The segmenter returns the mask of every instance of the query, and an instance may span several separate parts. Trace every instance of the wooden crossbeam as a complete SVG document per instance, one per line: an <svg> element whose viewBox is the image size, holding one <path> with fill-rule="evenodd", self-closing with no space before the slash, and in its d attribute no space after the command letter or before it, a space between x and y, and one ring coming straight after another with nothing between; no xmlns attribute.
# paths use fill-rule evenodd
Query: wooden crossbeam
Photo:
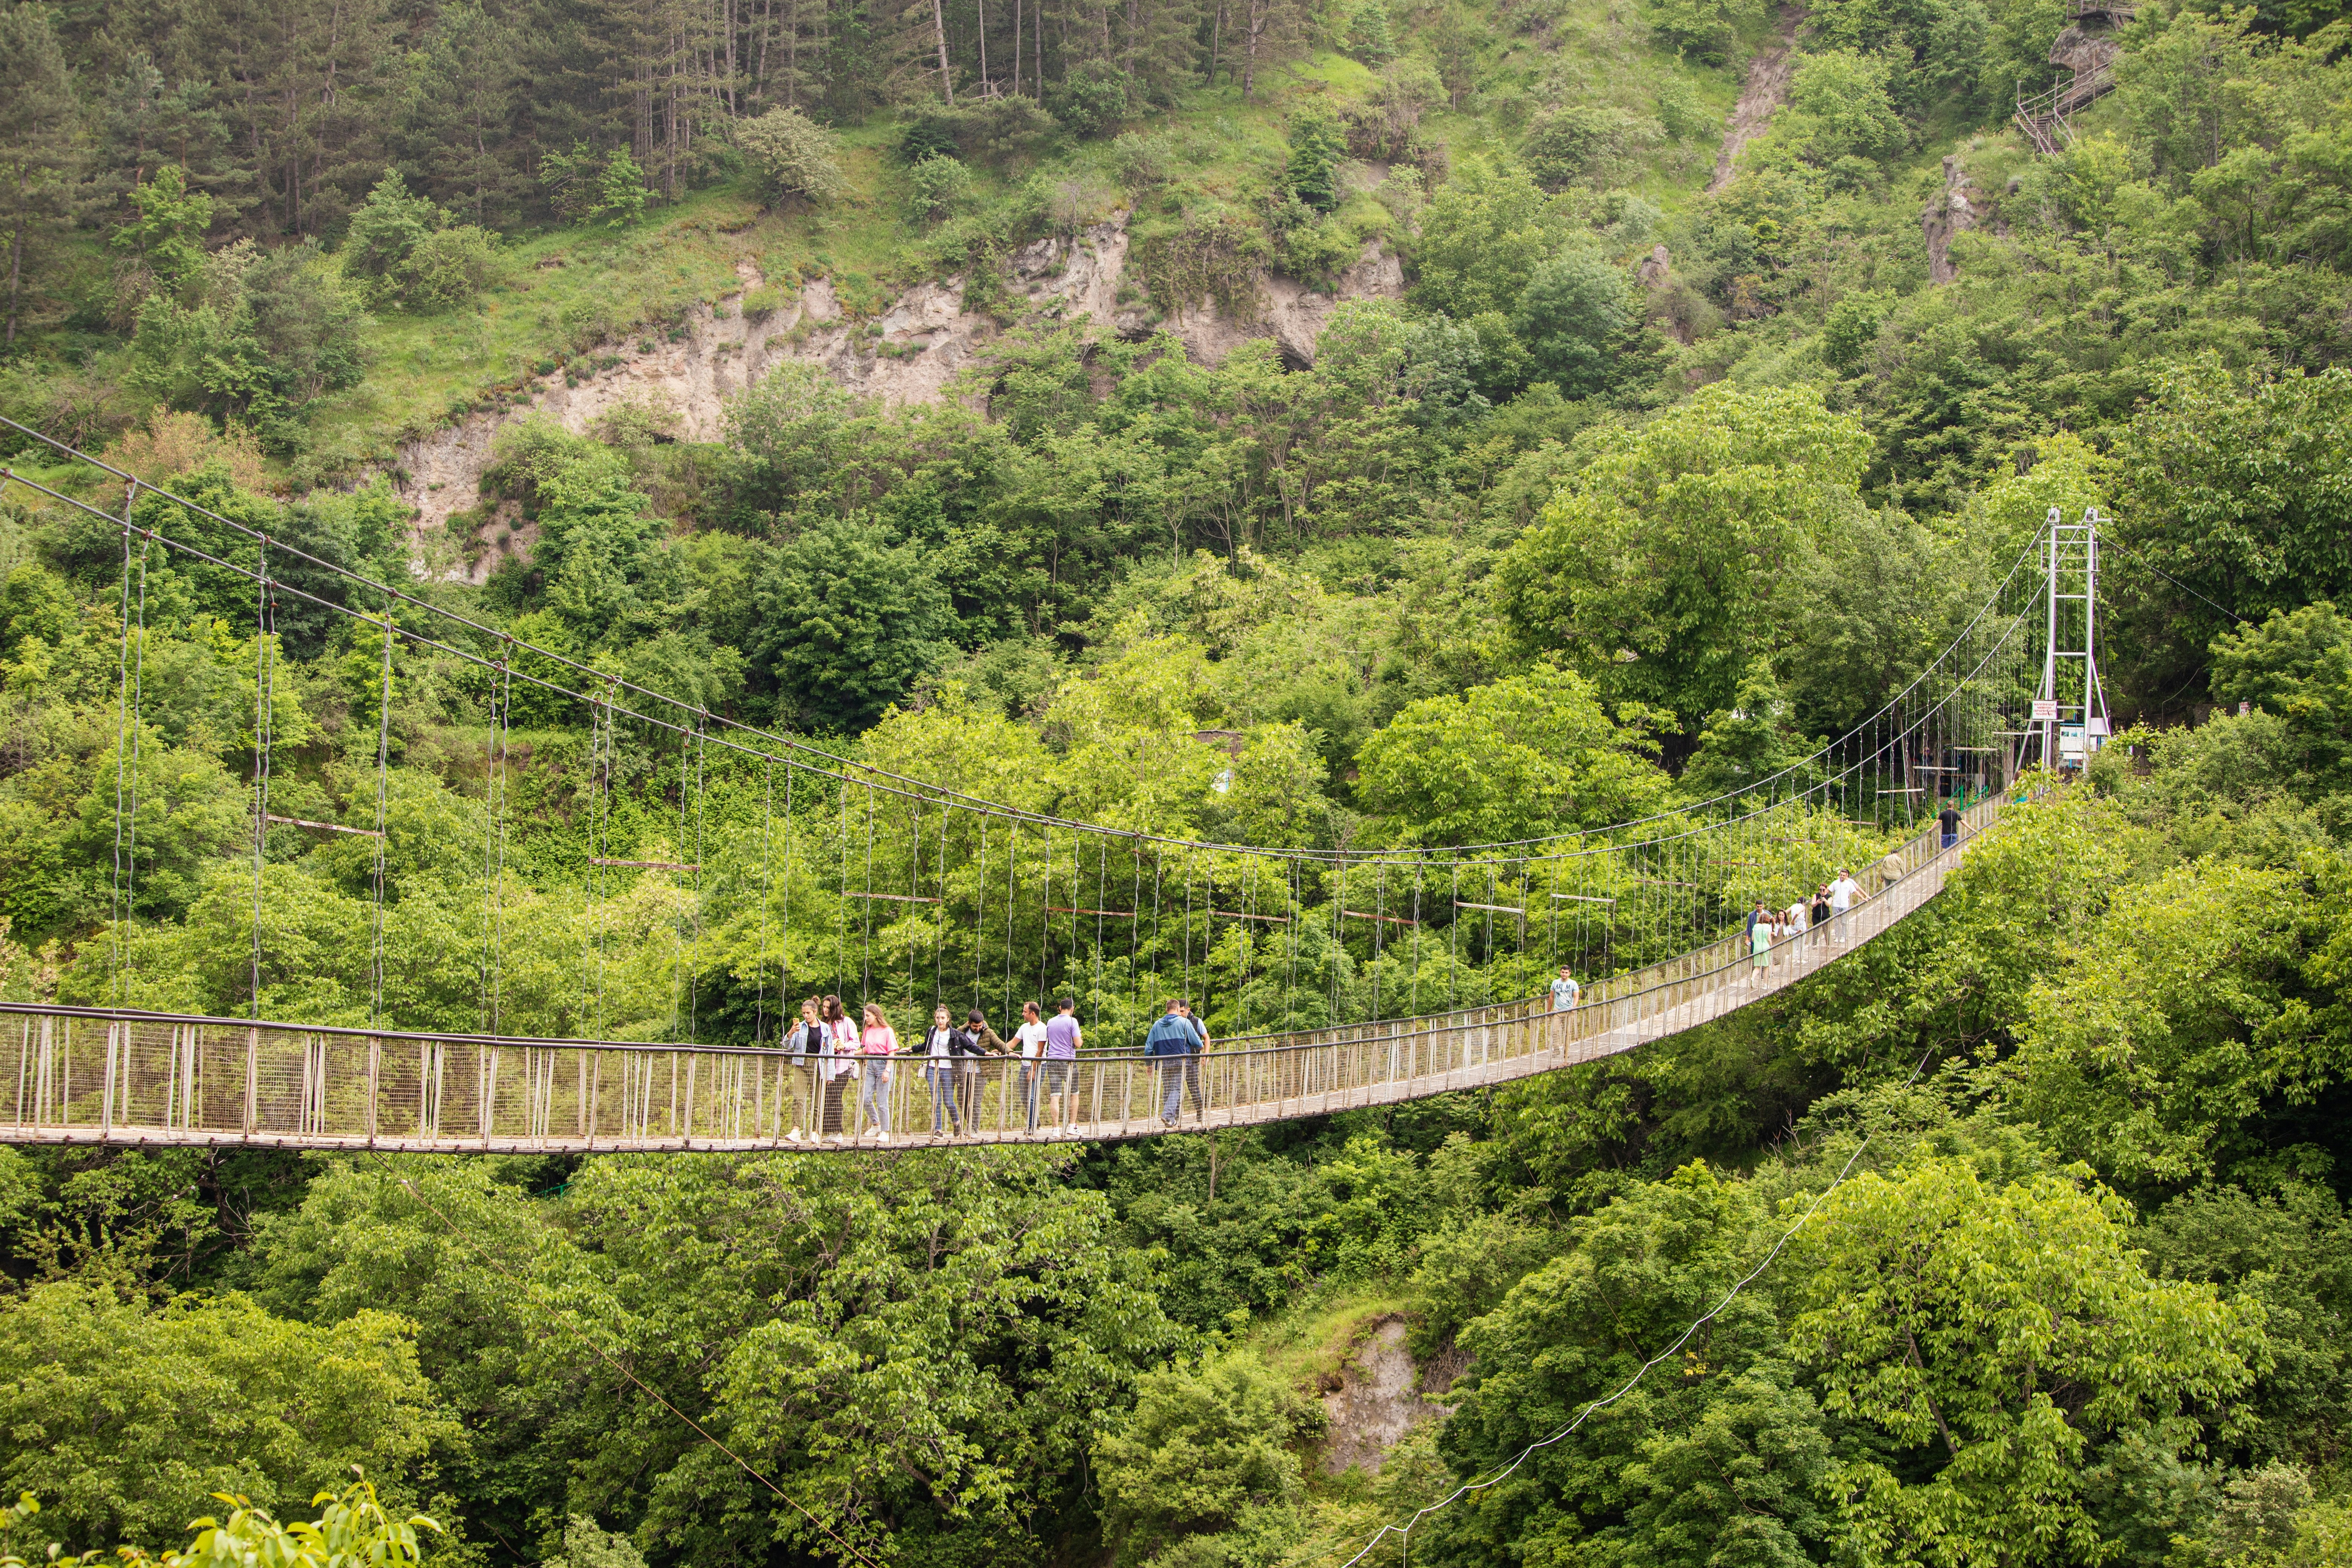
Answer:
<svg viewBox="0 0 2352 1568"><path fill-rule="evenodd" d="M1553 900L1594 902L1612 906L1619 900L1612 897L1607 897L1554 892L1549 896Z"/></svg>
<svg viewBox="0 0 2352 1568"><path fill-rule="evenodd" d="M1269 923L1290 923L1289 918L1212 910L1208 911L1212 916L1259 921Z"/></svg>
<svg viewBox="0 0 2352 1568"><path fill-rule="evenodd" d="M938 897L932 897L853 890L845 895L848 898L915 903L935 904L941 901Z"/></svg>
<svg viewBox="0 0 2352 1568"><path fill-rule="evenodd" d="M299 826L352 836L381 838L385 836L379 830L357 828L338 825L265 813L264 821Z"/></svg>
<svg viewBox="0 0 2352 1568"><path fill-rule="evenodd" d="M1066 913L1104 916L1117 918L1137 918L1137 912L1133 911L1075 907L1047 906L1047 913Z"/></svg>
<svg viewBox="0 0 2352 1568"><path fill-rule="evenodd" d="M701 868L698 863L683 863L664 861L597 858L592 857L590 864L614 868L667 869L683 871L698 871Z"/></svg>
<svg viewBox="0 0 2352 1568"><path fill-rule="evenodd" d="M1416 923L1408 918L1388 916L1343 909L1339 912L1345 917L1360 919L1408 925Z"/></svg>
<svg viewBox="0 0 2352 1568"><path fill-rule="evenodd" d="M1522 908L1465 901L1456 900L1454 904L1455 908L1495 911L1523 915L1527 912Z"/></svg>

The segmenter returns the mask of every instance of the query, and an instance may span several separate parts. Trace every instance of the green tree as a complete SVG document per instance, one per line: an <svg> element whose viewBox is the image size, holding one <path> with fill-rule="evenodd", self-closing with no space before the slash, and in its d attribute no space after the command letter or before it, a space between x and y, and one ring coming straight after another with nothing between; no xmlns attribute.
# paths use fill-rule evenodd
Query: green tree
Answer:
<svg viewBox="0 0 2352 1568"><path fill-rule="evenodd" d="M69 181L77 157L72 134L76 106L68 68L46 8L25 0L10 0L0 7L0 58L11 61L9 91L0 97L0 220L8 233L8 295L4 347L15 344L22 312L29 244L36 262L43 228L62 224L69 214Z"/></svg>
<svg viewBox="0 0 2352 1568"><path fill-rule="evenodd" d="M2252 1378L2245 1356L2259 1347L2260 1310L2220 1301L2210 1287L2151 1280L2129 1244L2130 1210L2116 1196L2078 1177L2046 1173L1993 1186L1965 1158L1925 1158L1891 1176L1864 1171L1826 1198L1790 1250L1790 1276L1801 1310L1789 1324L1789 1342L1819 1377L1823 1410L1880 1433L1890 1450L1848 1449L1830 1483L1853 1554L1864 1563L1981 1563L2072 1564L2108 1553L2084 1497L2084 1471L2100 1441L2127 1431L2159 1443L2179 1441L2176 1417L2218 1419Z"/></svg>
<svg viewBox="0 0 2352 1568"><path fill-rule="evenodd" d="M2172 1185L2225 1173L2238 1162L2263 1152L2261 1112L2269 1103L2304 1104L2352 1074L2352 1043L2313 1013L2327 997L2306 978L2306 970L2333 971L2327 962L2311 963L2325 917L2293 872L2225 864L2184 865L2114 894L2107 918L2030 997L2011 1072L2015 1103L2044 1127L2060 1148L2124 1182ZM2329 877L2330 905L2344 896Z"/></svg>
<svg viewBox="0 0 2352 1568"><path fill-rule="evenodd" d="M1496 576L1501 608L1513 635L1529 654L1561 657L1588 675L1603 699L1666 708L1693 732L1707 714L1733 707L1737 688L1757 658L1776 652L1792 630L1798 607L1778 590L1816 539L1862 510L1855 489L1870 442L1859 421L1829 413L1816 390L1747 392L1715 385L1637 429L1598 429L1578 438L1591 460L1499 563Z"/></svg>
<svg viewBox="0 0 2352 1568"><path fill-rule="evenodd" d="M2317 601L2352 596L2352 563L2341 545L2352 533L2352 502L2326 478L2352 465L2352 372L2337 366L2315 374L2243 380L2209 361L2168 370L2158 377L2153 398L2131 420L2116 448L2117 530L2160 571L2241 616L2260 617ZM2169 634L2208 641L2228 626L2216 610L2158 582L2147 589L2170 614Z"/></svg>
<svg viewBox="0 0 2352 1568"><path fill-rule="evenodd" d="M215 1492L295 1504L350 1476L353 1463L396 1487L412 1486L432 1447L458 1436L416 1363L414 1323L372 1309L328 1329L273 1318L246 1298L181 1299L156 1309L119 1300L111 1290L61 1283L37 1286L0 1319L1 1473L10 1489L45 1495L57 1529L93 1546L159 1544L175 1536Z"/></svg>
<svg viewBox="0 0 2352 1568"><path fill-rule="evenodd" d="M1538 1448L1470 1509L1444 1509L1416 1531L1416 1554L1452 1563L1596 1559L1688 1568L1728 1561L1791 1568L1818 1559L1832 1531L1815 1494L1830 1475L1830 1447L1819 1412L1781 1352L1780 1325L1769 1294L1751 1289L1724 1302L1730 1285L1748 1267L1767 1214L1754 1187L1695 1163L1569 1223L1572 1248L1517 1283L1499 1308L1464 1329L1460 1339L1482 1372L1439 1437L1440 1450L1459 1474L1496 1470L1538 1439L1555 1436L1592 1401L1619 1392L1643 1361L1669 1346L1702 1313L1707 1325L1670 1376L1654 1372L1630 1393L1588 1415L1574 1434Z"/></svg>
<svg viewBox="0 0 2352 1568"><path fill-rule="evenodd" d="M1537 268L1517 300L1512 326L1530 355L1534 377L1551 382L1566 396L1584 396L1607 389L1623 363L1626 335L1640 320L1633 283L1621 269L1595 252L1572 247Z"/></svg>
<svg viewBox="0 0 2352 1568"><path fill-rule="evenodd" d="M1286 186L1300 202L1318 212L1328 213L1335 209L1342 195L1338 173L1347 155L1346 136L1336 114L1321 103L1309 103L1291 111L1286 127L1290 151L1285 178Z"/></svg>
<svg viewBox="0 0 2352 1568"><path fill-rule="evenodd" d="M396 289L398 273L412 253L442 226L443 214L429 199L410 194L399 171L387 169L352 218L341 253L345 275L375 280L377 287L388 293Z"/></svg>
<svg viewBox="0 0 2352 1568"><path fill-rule="evenodd" d="M214 203L210 195L189 190L184 171L178 164L166 164L131 193L137 217L117 230L112 239L114 247L133 256L163 291L181 290L197 279L205 264L205 238L213 219Z"/></svg>
<svg viewBox="0 0 2352 1568"><path fill-rule="evenodd" d="M1140 1379L1132 1411L1096 1440L1094 1461L1104 1489L1106 1529L1121 1564L1144 1563L1177 1548L1188 1538L1245 1531L1266 1514L1299 1501L1306 1490L1297 1443L1325 1425L1321 1407L1296 1393L1254 1355L1229 1353L1192 1368L1171 1368Z"/></svg>
<svg viewBox="0 0 2352 1568"><path fill-rule="evenodd" d="M1421 216L1422 233L1413 251L1415 273L1411 293L1414 304L1464 320L1489 311L1509 314L1544 258L1557 251L1568 226L1530 175L1516 164L1499 168L1467 161L1432 197Z"/></svg>
<svg viewBox="0 0 2352 1568"><path fill-rule="evenodd" d="M817 202L835 200L848 187L840 165L838 145L828 132L793 109L780 107L738 125L736 138L772 193Z"/></svg>
<svg viewBox="0 0 2352 1568"><path fill-rule="evenodd" d="M2252 702L2283 719L2304 750L2297 771L2320 789L2341 780L2352 759L2352 625L2329 601L2324 600L2287 612L2273 610L2266 621L2243 625L2211 644L2211 690L2221 702Z"/></svg>
<svg viewBox="0 0 2352 1568"><path fill-rule="evenodd" d="M776 683L782 711L851 733L865 728L948 655L952 620L947 592L936 574L936 565L914 542L892 543L881 526L865 515L821 521L779 549L756 587L762 622L757 653Z"/></svg>
<svg viewBox="0 0 2352 1568"><path fill-rule="evenodd" d="M1569 828L1603 825L1645 816L1663 801L1668 780L1653 760L1656 744L1643 729L1612 721L1590 680L1577 674L1540 664L1529 672L1451 696L1423 698L1406 705L1359 751L1358 796L1374 810L1393 815L1404 835L1422 842L1442 844L1505 842Z"/></svg>
<svg viewBox="0 0 2352 1568"><path fill-rule="evenodd" d="M1894 155L1905 146L1909 136L1889 93L1887 63L1880 58L1843 48L1802 55L1791 79L1789 93L1789 122L1783 132L1811 161L1829 168L1849 158L1873 164Z"/></svg>

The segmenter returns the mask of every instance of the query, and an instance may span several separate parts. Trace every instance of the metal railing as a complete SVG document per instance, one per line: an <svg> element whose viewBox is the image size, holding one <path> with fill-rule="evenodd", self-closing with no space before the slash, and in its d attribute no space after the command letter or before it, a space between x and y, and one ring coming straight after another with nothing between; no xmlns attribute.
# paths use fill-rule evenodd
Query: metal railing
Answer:
<svg viewBox="0 0 2352 1568"><path fill-rule="evenodd" d="M2069 117L2114 89L2116 83L2112 61L2086 72L2074 72L2070 79L2033 96L2018 95L2014 119L2042 154L2053 156L2074 139L2074 130Z"/></svg>
<svg viewBox="0 0 2352 1568"><path fill-rule="evenodd" d="M1066 1063L979 1057L935 1066L919 1057L809 1058L773 1048L491 1037L300 1026L34 1004L0 1004L0 1142L223 1145L482 1152L874 1147L871 1110L886 1111L892 1145L1126 1139L1171 1130L1161 1115L1173 1095L1179 1131L1273 1121L1498 1083L1617 1053L1712 1020L1780 990L1893 926L1935 895L1960 857L1932 831L1911 839L1870 872L1885 885L1826 926L1776 945L1760 966L1737 934L1591 988L1579 1008L1551 1013L1545 999L1226 1042L1201 1056L1173 1058L1086 1054ZM1968 811L1964 841L1994 821L2003 801L1998 795Z"/></svg>

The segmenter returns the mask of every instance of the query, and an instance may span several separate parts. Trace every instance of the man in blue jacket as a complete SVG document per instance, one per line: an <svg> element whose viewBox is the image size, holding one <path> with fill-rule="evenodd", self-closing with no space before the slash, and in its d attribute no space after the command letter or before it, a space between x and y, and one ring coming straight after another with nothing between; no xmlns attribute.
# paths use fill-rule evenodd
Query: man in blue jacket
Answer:
<svg viewBox="0 0 2352 1568"><path fill-rule="evenodd" d="M1200 1037L1192 1023L1182 1016L1182 1003L1172 997L1166 1002L1164 1016L1153 1023L1146 1040L1146 1057L1157 1059L1164 1089L1162 1123L1173 1127L1179 1116L1184 1083L1184 1068L1200 1046Z"/></svg>

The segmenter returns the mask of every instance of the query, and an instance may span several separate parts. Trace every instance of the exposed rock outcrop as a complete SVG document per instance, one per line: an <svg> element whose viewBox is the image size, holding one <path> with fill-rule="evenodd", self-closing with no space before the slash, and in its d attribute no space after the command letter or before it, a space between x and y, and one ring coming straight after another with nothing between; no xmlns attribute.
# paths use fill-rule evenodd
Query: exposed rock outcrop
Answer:
<svg viewBox="0 0 2352 1568"><path fill-rule="evenodd" d="M1928 256L1931 285L1947 285L1957 279L1957 268L1948 256L1952 237L1977 226L1980 215L1970 195L1976 191L1957 153L1942 158L1946 186L1937 200L1929 205L1922 215L1921 223Z"/></svg>
<svg viewBox="0 0 2352 1568"><path fill-rule="evenodd" d="M1381 1319L1349 1352L1333 1388L1327 1378L1323 1401L1328 1427L1321 1461L1325 1473L1337 1476L1352 1468L1377 1475L1388 1453L1420 1424L1451 1411L1434 1399L1451 1383L1451 1370L1442 1376L1426 1376L1406 1348L1407 1324L1400 1318Z"/></svg>
<svg viewBox="0 0 2352 1568"><path fill-rule="evenodd" d="M1374 241L1340 274L1332 291L1325 294L1281 274L1261 273L1256 281L1257 305L1254 317L1240 319L1208 302L1171 311L1163 324L1183 342L1188 355L1197 363L1217 365L1243 342L1272 338L1285 361L1294 368L1310 368L1315 361L1316 342L1336 307L1346 300L1402 298L1405 288L1402 261Z"/></svg>
<svg viewBox="0 0 2352 1568"><path fill-rule="evenodd" d="M851 320L826 278L809 281L782 309L751 318L741 312L742 299L763 281L755 268L739 265L743 291L691 310L676 330L630 339L531 384L527 405L475 414L403 447L394 461L403 499L417 509L417 531L440 530L454 514L476 509L500 429L539 413L551 416L569 432L588 434L605 415L634 402L660 404L683 438L708 442L722 434L725 403L777 365L793 360L821 364L845 387L892 405L932 402L944 398L956 374L998 331L992 317L965 310L965 279L958 277L918 284L870 321ZM1249 338L1273 337L1294 366L1312 364L1317 337L1340 299L1402 297L1402 264L1375 242L1340 277L1335 293L1321 294L1280 275L1261 274L1257 316L1244 321L1210 310L1174 313L1168 321L1195 358L1213 364ZM1008 280L1031 321L1090 321L1130 332L1144 331L1141 313L1119 309L1129 249L1126 214L1067 237L1042 238L1013 255ZM487 552L473 570L477 576L497 563Z"/></svg>
<svg viewBox="0 0 2352 1568"><path fill-rule="evenodd" d="M1746 143L1762 134L1786 96L1794 68L1794 37L1806 13L1801 5L1784 3L1780 12L1779 31L1774 40L1751 58L1742 90L1727 125L1708 192L1721 191L1731 181L1738 155Z"/></svg>

